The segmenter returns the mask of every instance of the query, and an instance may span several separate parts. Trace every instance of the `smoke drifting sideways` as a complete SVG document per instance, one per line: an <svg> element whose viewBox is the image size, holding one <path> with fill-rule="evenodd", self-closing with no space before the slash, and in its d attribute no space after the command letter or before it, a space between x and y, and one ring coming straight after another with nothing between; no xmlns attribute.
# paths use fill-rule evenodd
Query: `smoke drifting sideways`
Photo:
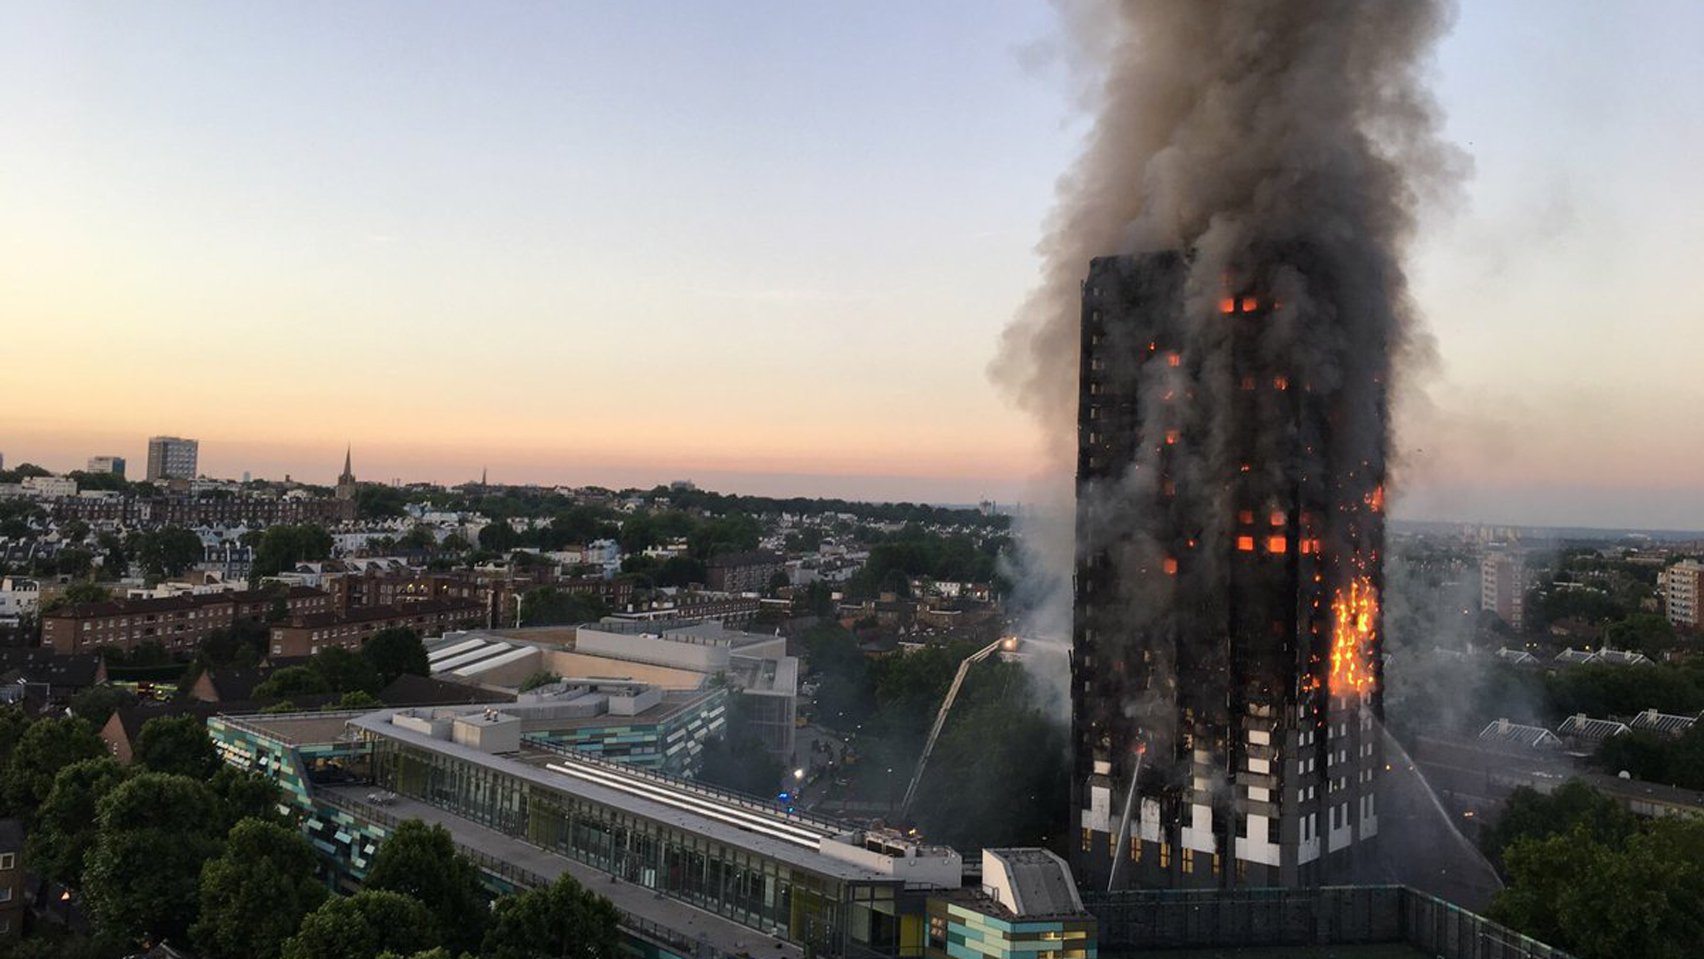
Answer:
<svg viewBox="0 0 1704 959"><path fill-rule="evenodd" d="M1081 547L1072 534L1077 508L1108 517L1107 536L1140 539L1147 519L1128 507L1115 484L1092 494L1112 501L1073 505L1081 283L1094 256L1185 251L1189 256L1184 309L1207 323L1225 289L1259 285L1282 295L1260 348L1318 390L1357 394L1336 397L1332 461L1313 465L1328 470L1363 464L1368 474L1384 476L1389 439L1389 396L1402 376L1431 353L1408 291L1402 263L1424 208L1450 197L1468 162L1438 135L1441 114L1424 83L1430 52L1453 20L1453 5L1439 0L1144 0L1109 4L1091 0L1058 4L1076 53L1073 63L1090 72L1092 124L1082 154L1058 185L1058 200L1039 242L1043 279L1005 331L990 375L1037 423L1045 440L1046 474L1018 523L1024 548L1013 571L1028 636L1070 636L1070 571Z"/></svg>

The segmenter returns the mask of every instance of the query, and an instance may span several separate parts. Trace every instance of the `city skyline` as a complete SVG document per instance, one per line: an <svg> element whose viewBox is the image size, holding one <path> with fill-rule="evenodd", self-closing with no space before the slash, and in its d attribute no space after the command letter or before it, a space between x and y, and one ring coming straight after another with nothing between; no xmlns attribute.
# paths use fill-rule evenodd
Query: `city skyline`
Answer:
<svg viewBox="0 0 1704 959"><path fill-rule="evenodd" d="M507 18L379 5L325 19L279 7L253 15L193 7L137 12L22 5L0 13L1 100L20 134L0 154L6 268L0 303L18 352L56 356L75 346L85 375L67 388L60 362L16 369L0 432L5 460L68 470L101 453L140 463L147 436L167 432L201 439L206 474L333 481L349 442L362 478L465 482L488 466L494 481L647 486L679 477L734 491L941 502L1033 499L1025 480L1044 469L1041 440L984 376L999 332L1035 281L1034 242L1083 127L1049 10L863 8L832 13L772 7L743 14L572 7ZM1704 400L1689 367L1695 297L1679 268L1702 250L1686 226L1701 212L1684 167L1701 137L1690 112L1702 87L1683 45L1704 12L1680 3L1642 3L1605 22L1588 3L1465 7L1436 64L1446 134L1475 164L1452 214L1428 220L1414 267L1415 291L1438 349L1427 402L1400 404L1393 516L1507 523L1690 528L1704 512L1704 455L1661 414Z"/></svg>

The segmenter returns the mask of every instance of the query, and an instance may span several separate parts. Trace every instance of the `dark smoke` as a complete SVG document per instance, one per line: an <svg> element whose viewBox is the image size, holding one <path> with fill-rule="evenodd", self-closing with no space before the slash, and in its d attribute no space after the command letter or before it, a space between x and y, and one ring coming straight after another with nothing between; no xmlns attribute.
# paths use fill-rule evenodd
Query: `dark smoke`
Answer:
<svg viewBox="0 0 1704 959"><path fill-rule="evenodd" d="M1082 155L1059 185L1059 198L1040 246L1044 278L1005 333L991 374L1041 426L1056 481L1068 477L1075 452L1081 283L1094 256L1190 250L1185 310L1209 318L1227 280L1271 289L1282 302L1260 347L1346 414L1335 424L1328 461L1299 464L1284 456L1269 468L1385 475L1392 376L1426 352L1401 264L1423 206L1447 194L1466 162L1437 138L1439 111L1423 85L1428 52L1452 20L1452 4L1428 0L1148 0L1144 2L1061 4L1061 15L1080 48L1073 61L1092 71L1090 106L1095 118ZM1069 483L1055 482L1025 533L1044 555L1027 557L1029 565L1069 570L1073 561ZM1105 503L1085 503L1109 537L1141 536L1145 490L1105 490ZM1201 429L1194 467L1202 477L1223 475L1224 464L1212 461L1230 424L1213 424L1214 410L1226 407L1210 396L1190 396ZM1068 630L1069 594L1063 588L1035 607L1033 632L1057 636ZM1217 344L1199 341L1188 345L1208 363ZM1179 486L1189 479L1189 464L1180 464Z"/></svg>

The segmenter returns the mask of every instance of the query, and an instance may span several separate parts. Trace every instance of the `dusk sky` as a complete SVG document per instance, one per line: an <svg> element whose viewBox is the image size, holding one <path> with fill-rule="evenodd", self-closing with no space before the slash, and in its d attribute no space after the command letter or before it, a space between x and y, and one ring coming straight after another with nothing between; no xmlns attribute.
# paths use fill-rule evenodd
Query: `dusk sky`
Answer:
<svg viewBox="0 0 1704 959"><path fill-rule="evenodd" d="M199 437L203 472L332 481L349 442L362 479L466 481L488 466L493 481L646 486L682 477L725 491L960 502L1017 499L1037 465L1035 427L987 379L998 335L1036 280L1041 224L1085 131L1053 12L1041 3L947 3L159 4L7 3L0 11L0 340L15 359L4 366L0 454L65 471L97 453L127 456L139 477L150 433ZM1704 4L1474 0L1438 53L1435 90L1448 118L1444 133L1474 161L1458 204L1429 218L1411 275L1437 347L1424 401L1399 410L1398 516L1600 526L1704 527L1703 199L1694 170L1704 150Z"/></svg>

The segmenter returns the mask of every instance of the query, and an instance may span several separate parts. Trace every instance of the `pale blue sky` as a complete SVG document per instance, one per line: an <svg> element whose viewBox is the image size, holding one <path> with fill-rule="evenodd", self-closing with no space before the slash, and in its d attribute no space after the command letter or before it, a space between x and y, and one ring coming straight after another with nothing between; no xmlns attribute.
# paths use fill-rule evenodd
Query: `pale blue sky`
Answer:
<svg viewBox="0 0 1704 959"><path fill-rule="evenodd" d="M362 476L464 480L489 463L496 479L640 484L685 475L719 487L961 501L1016 494L1035 448L1031 424L1002 401L983 375L998 333L1034 281L1040 224L1082 132L1045 5L967 1L923 3L191 4L6 4L0 21L0 312L14 356L0 418L0 453L65 469L93 452L139 455L147 433L199 435L207 470L330 479L349 440ZM1414 275L1440 349L1432 413L1404 417L1410 514L1487 520L1704 526L1698 279L1700 196L1691 173L1700 152L1702 4L1483 1L1467 4L1438 58L1438 94L1476 170L1455 213L1432 221Z"/></svg>

